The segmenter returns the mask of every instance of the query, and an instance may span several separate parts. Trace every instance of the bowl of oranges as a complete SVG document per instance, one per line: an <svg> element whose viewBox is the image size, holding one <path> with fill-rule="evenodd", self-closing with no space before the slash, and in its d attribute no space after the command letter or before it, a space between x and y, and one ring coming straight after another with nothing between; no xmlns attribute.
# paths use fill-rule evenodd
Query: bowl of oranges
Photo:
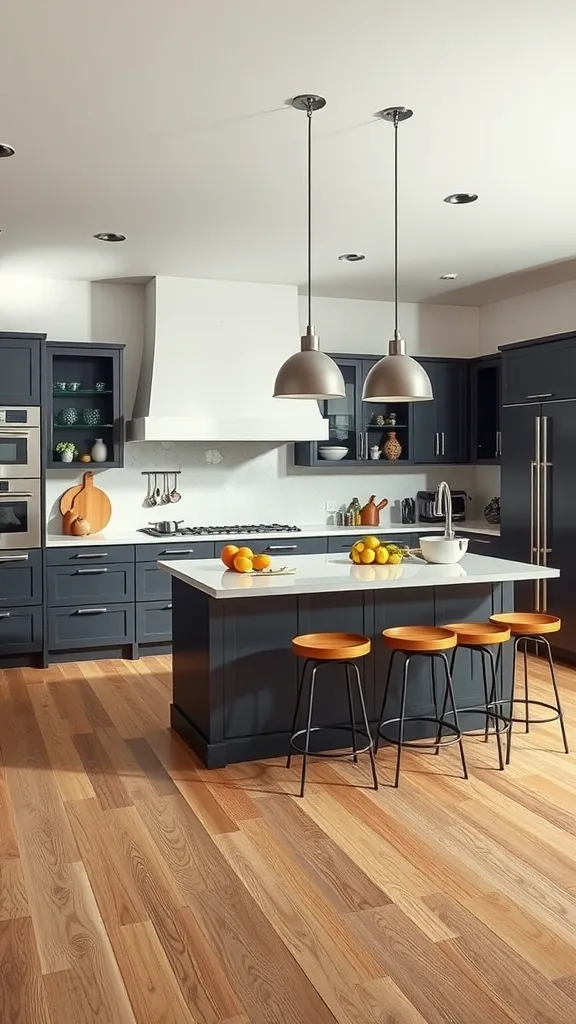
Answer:
<svg viewBox="0 0 576 1024"><path fill-rule="evenodd" d="M393 543L382 543L377 536L368 535L355 542L352 546L349 555L350 560L357 565L397 565L402 562L407 550Z"/></svg>
<svg viewBox="0 0 576 1024"><path fill-rule="evenodd" d="M222 548L220 555L221 560L227 569L241 574L256 572L263 572L270 569L271 565L271 557L264 553L254 553L251 548L245 546L239 547L233 544L229 544Z"/></svg>

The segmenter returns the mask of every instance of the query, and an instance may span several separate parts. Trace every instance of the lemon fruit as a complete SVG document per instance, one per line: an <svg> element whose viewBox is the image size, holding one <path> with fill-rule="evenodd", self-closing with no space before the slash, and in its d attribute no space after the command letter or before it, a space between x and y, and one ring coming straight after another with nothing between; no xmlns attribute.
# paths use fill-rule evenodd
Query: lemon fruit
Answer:
<svg viewBox="0 0 576 1024"><path fill-rule="evenodd" d="M365 545L362 541L358 541L353 544L353 549L360 553L364 550L365 546Z"/></svg>
<svg viewBox="0 0 576 1024"><path fill-rule="evenodd" d="M376 554L374 550L370 548L365 548L360 554L360 562L365 565L375 562Z"/></svg>
<svg viewBox="0 0 576 1024"><path fill-rule="evenodd" d="M398 551L396 552L392 552L389 556L388 561L390 565L399 565L402 561L402 554Z"/></svg>
<svg viewBox="0 0 576 1024"><path fill-rule="evenodd" d="M362 542L366 548L370 549L375 550L380 546L380 542L377 536L369 535L362 538Z"/></svg>
<svg viewBox="0 0 576 1024"><path fill-rule="evenodd" d="M353 548L350 553L350 557L353 563L358 564L360 564L361 557L361 553L359 552L354 548Z"/></svg>
<svg viewBox="0 0 576 1024"><path fill-rule="evenodd" d="M386 564L389 560L390 555L387 549L383 544L376 549L375 554L375 560L377 564L382 565Z"/></svg>

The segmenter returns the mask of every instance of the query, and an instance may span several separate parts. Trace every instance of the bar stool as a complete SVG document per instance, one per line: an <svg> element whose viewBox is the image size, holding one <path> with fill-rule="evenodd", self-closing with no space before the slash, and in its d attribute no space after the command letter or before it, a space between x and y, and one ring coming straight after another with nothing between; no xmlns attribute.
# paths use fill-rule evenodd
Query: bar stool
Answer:
<svg viewBox="0 0 576 1024"><path fill-rule="evenodd" d="M514 639L514 647L511 704L509 722L519 722L525 725L525 732L529 732L530 724L542 724L559 719L565 754L569 751L560 698L555 676L554 666L550 644L545 635L559 631L561 627L561 618L546 613L508 612L490 615L490 621L497 624L508 626ZM546 652L555 699L555 705L529 698L529 687L527 653L529 641L543 646ZM525 699L514 698L516 661L517 653L523 642ZM554 713L548 718L531 719L529 709L531 705L542 707ZM512 732L512 726L507 733L506 763L510 763ZM514 717L514 704L525 704L525 718Z"/></svg>
<svg viewBox="0 0 576 1024"><path fill-rule="evenodd" d="M504 769L501 734L510 729L510 721L501 712L502 698L498 699L497 673L493 647L504 643L509 640L511 635L509 627L491 622L448 623L445 628L454 631L457 637L457 646L453 652L450 666L452 674L458 650L465 649L478 652L481 658L484 694L484 704L458 709L459 715L473 713L486 715L484 735L488 741L490 722L494 721L494 731L496 738L500 771ZM488 660L491 672L491 684L489 692L486 664ZM447 697L446 693L441 718L445 717ZM501 711L494 710L497 705ZM438 747L436 753L440 752Z"/></svg>
<svg viewBox="0 0 576 1024"><path fill-rule="evenodd" d="M420 626L386 628L382 633L384 645L392 650L385 687L376 740L377 751L380 737L398 747L394 787L398 787L399 783L402 746L427 749L459 743L464 778L468 778L466 762L449 664L445 651L456 648L457 634L449 628ZM450 698L454 723L447 721L445 716L439 720L437 710L435 718L419 715L406 716L405 711L410 665L413 658L423 656L433 660L438 659L443 665L446 684L446 701ZM400 714L398 718L384 719L389 692L393 665L397 654L404 655L403 676L400 703ZM436 725L438 730L435 741L429 742L404 742L404 726L407 721L427 722ZM387 725L398 723L398 739L392 739L384 734L383 730ZM442 738L443 729L454 735Z"/></svg>
<svg viewBox="0 0 576 1024"><path fill-rule="evenodd" d="M286 767L290 767L293 750L303 754L300 797L304 797L307 761L310 750L310 735L323 729L351 731L352 749L344 752L313 752L314 757L344 757L352 753L354 761L358 762L358 754L368 752L370 756L374 789L378 789L378 783L374 752L374 743L369 726L360 674L356 660L369 654L371 649L371 640L365 636L346 633L315 633L295 637L292 641L292 651L297 657L304 658L298 689ZM350 726L312 726L312 719L316 676L321 666L338 663L344 667L348 699ZM309 675L309 691L306 728L296 730L308 666L313 666ZM362 715L362 725L356 726L352 689L352 677L354 673ZM357 743L357 732L368 740L367 744L358 750ZM305 739L303 748L296 743L297 738L304 735Z"/></svg>

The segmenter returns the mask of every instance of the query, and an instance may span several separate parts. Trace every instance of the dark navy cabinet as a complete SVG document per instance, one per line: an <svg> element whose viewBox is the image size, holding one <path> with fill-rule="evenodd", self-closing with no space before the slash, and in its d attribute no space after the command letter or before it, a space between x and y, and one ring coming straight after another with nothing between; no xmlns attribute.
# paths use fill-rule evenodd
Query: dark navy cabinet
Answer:
<svg viewBox="0 0 576 1024"><path fill-rule="evenodd" d="M413 462L423 464L459 464L468 462L468 417L467 410L468 388L468 360L421 358L417 360L422 364L431 380L434 396L432 401L413 403Z"/></svg>
<svg viewBox="0 0 576 1024"><path fill-rule="evenodd" d="M43 621L43 608L42 551L38 549L27 551L14 549L0 551L0 658L8 659L22 655L38 654L42 651Z"/></svg>
<svg viewBox="0 0 576 1024"><path fill-rule="evenodd" d="M470 402L470 462L477 464L499 464L501 457L501 382L502 360L500 356L488 356L473 360L470 364L469 392Z"/></svg>
<svg viewBox="0 0 576 1024"><path fill-rule="evenodd" d="M40 394L40 365L41 343L45 340L46 334L31 334L0 332L0 405L15 406L37 406L41 405Z"/></svg>
<svg viewBox="0 0 576 1024"><path fill-rule="evenodd" d="M514 405L535 402L546 402L576 398L576 333L568 333L538 340L501 347L502 355L502 405Z"/></svg>

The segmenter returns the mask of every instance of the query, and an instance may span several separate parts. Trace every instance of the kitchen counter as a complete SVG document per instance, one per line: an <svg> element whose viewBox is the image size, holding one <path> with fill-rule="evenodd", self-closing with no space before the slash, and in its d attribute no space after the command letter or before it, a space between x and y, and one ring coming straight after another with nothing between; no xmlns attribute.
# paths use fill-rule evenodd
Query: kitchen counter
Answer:
<svg viewBox="0 0 576 1024"><path fill-rule="evenodd" d="M232 543L240 537L245 540L246 534L226 534L194 536L183 536L165 535L154 537L134 531L124 531L110 529L84 537L78 537L48 534L46 540L46 547L61 547L71 545L151 544L207 540L219 543ZM420 523L406 524L387 522L376 528L362 526L358 527L347 527L324 525L303 525L297 534L282 532L274 532L252 535L256 544L259 540L282 539L292 536L308 537L323 536L356 536L373 532L377 534L390 534L442 532L444 526ZM468 520L462 523L453 523L457 533L477 533L496 537L500 535L500 527L488 524L484 521Z"/></svg>
<svg viewBox="0 0 576 1024"><path fill-rule="evenodd" d="M379 640L382 629L400 625L439 625L456 621L486 621L492 613L514 610L514 581L558 577L558 570L478 555L466 555L458 565L429 565L413 558L397 566L353 566L344 553L328 555L300 555L292 560L296 574L276 577L254 577L225 571L218 560L160 561L159 568L171 576L172 598L173 660L171 723L208 767L221 767L230 762L281 756L287 753L301 665L291 650L291 641L297 634L327 631L358 633L372 638L372 652L360 661L367 707L372 729L378 721L390 653ZM329 727L317 736L323 750L337 749L345 743L340 728L350 719L342 670L333 665L323 668L318 680L313 723ZM417 658L412 663L406 714L419 716L405 727L407 740L434 736L434 727L428 720L435 715L429 659ZM461 654L456 660L453 678L458 706L473 709L483 700L484 686L480 660ZM497 671L504 701L509 702L512 682L511 644L504 647ZM389 717L397 719L402 670L401 659L395 659L391 683ZM462 718L463 727L472 731L484 726L484 717L470 713Z"/></svg>
<svg viewBox="0 0 576 1024"><path fill-rule="evenodd" d="M353 565L346 555L299 555L286 563L296 570L293 574L279 575L243 575L224 569L219 559L201 560L159 561L157 566L177 579L214 599L239 599L293 595L333 593L371 589L388 590L522 581L558 577L560 573L555 569L478 555L466 555L459 563L447 565L429 564L418 558L411 558L398 565Z"/></svg>

